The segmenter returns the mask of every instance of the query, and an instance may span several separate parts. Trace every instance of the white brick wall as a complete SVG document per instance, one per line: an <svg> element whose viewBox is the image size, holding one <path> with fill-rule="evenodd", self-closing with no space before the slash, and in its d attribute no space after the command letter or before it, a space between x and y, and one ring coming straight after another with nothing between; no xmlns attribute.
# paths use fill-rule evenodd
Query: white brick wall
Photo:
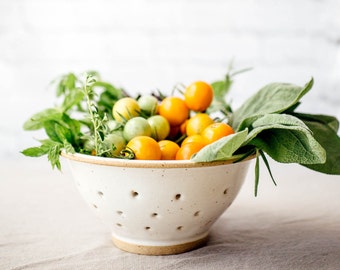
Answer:
<svg viewBox="0 0 340 270"><path fill-rule="evenodd" d="M104 78L132 92L158 88L168 92L176 82L187 83L196 79L211 81L222 78L230 61L234 58L236 68L254 67L253 71L239 76L233 88L232 95L235 106L267 82L280 81L304 84L312 75L315 79L315 87L306 97L301 108L306 111L333 114L340 118L340 0L290 0L284 1L256 0L130 0L126 1L94 0L87 1L75 0L0 0L0 76L1 80L0 95L0 144L1 148L0 157L19 158L19 150L32 145L34 133L22 132L22 124L32 113L53 105L54 92L46 90L48 83L57 76L68 71L81 72L88 69L95 69L101 72Z"/></svg>

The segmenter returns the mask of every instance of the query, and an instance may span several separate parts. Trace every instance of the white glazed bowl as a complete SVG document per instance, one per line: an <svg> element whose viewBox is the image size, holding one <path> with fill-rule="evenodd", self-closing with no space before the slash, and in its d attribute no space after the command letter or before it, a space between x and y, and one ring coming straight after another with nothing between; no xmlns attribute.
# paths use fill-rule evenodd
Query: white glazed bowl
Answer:
<svg viewBox="0 0 340 270"><path fill-rule="evenodd" d="M153 255L160 255L182 253L204 245L207 239L211 226L231 204L240 190L248 170L250 159L238 163L224 162L196 163L189 161L151 161L129 160L96 157L80 154L61 154L68 159L73 176L80 192L85 200L95 211L98 216L111 228L113 242L120 249L134 253Z"/></svg>

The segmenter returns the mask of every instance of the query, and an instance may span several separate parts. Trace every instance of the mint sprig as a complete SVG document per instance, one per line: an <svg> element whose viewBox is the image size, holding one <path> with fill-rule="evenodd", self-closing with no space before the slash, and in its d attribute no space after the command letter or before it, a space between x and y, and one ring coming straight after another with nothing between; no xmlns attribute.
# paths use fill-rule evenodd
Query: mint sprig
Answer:
<svg viewBox="0 0 340 270"><path fill-rule="evenodd" d="M21 153L27 156L34 157L40 157L46 155L53 168L61 169L60 160L60 151L63 150L68 153L88 153L84 146L85 138L89 138L93 137L95 142L95 155L105 156L107 152L111 150L103 142L104 138L108 131L108 128L106 124L109 119L105 112L108 110L107 103L113 103L127 93L120 89L115 87L109 83L100 80L100 76L97 72L91 71L78 76L73 73L65 74L52 82L56 87L56 95L60 103L54 107L46 109L35 114L26 121L23 126L24 130L32 131L44 129L48 139L40 140L40 146L31 147L24 150ZM94 89L98 90L100 87L101 93L99 97ZM101 104L99 109L97 104Z"/></svg>

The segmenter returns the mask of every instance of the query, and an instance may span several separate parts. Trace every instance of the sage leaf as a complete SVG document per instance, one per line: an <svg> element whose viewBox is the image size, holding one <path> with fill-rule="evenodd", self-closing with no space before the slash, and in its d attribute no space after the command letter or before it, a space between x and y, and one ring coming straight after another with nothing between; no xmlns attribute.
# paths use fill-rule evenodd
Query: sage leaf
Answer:
<svg viewBox="0 0 340 270"><path fill-rule="evenodd" d="M337 133L339 129L339 122L337 118L333 116L327 115L323 115L317 114L319 115L309 114L297 113L293 113L292 115L298 118L307 123L307 127L309 122L315 122L321 124L322 126L325 125L332 129L333 131Z"/></svg>
<svg viewBox="0 0 340 270"><path fill-rule="evenodd" d="M244 142L247 136L248 130L247 129L227 136L220 139L213 143L208 145L203 148L195 155L191 159L192 161L197 162L206 162L222 160L227 160L233 158L233 154Z"/></svg>
<svg viewBox="0 0 340 270"><path fill-rule="evenodd" d="M326 154L325 150L314 138L308 130L297 128L294 126L288 129L273 128L264 130L260 133L251 141L249 143L264 151L275 160L279 162L286 163L313 164L324 163L326 160Z"/></svg>
<svg viewBox="0 0 340 270"><path fill-rule="evenodd" d="M309 128L305 125L303 121L291 115L283 114L266 114L266 115L255 117L251 119L256 119L249 128L251 131L248 133L246 142L244 143L246 144L248 143L264 130L273 129L293 129L303 131L310 132Z"/></svg>
<svg viewBox="0 0 340 270"><path fill-rule="evenodd" d="M300 113L299 116L312 131L314 137L321 145L326 151L327 155L326 162L322 164L302 164L310 169L323 173L329 174L340 175L340 139L336 132L337 130L337 121L333 121L335 120L330 117L318 116L307 115L303 116ZM324 120L326 119L327 121L320 121L320 119Z"/></svg>
<svg viewBox="0 0 340 270"><path fill-rule="evenodd" d="M265 86L261 89L255 94L247 100L234 112L232 125L235 130L240 130L239 127L243 121L250 117L253 117L266 114L277 113L281 113L295 105L313 86L313 78L303 87L297 86L292 84L284 83L272 83Z"/></svg>

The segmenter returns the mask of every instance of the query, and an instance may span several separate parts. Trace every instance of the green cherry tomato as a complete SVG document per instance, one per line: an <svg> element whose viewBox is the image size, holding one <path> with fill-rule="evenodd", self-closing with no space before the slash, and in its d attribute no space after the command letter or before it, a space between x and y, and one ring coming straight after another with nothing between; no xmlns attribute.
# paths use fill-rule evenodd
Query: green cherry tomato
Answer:
<svg viewBox="0 0 340 270"><path fill-rule="evenodd" d="M123 136L122 132L114 132L112 133L107 135L104 139L104 144L105 144L111 149L112 149L110 153L111 153L112 156L118 156L123 149L125 148L126 144L126 142Z"/></svg>
<svg viewBox="0 0 340 270"><path fill-rule="evenodd" d="M137 101L142 111L149 115L155 115L157 111L158 103L158 101L154 96L150 95L142 95Z"/></svg>
<svg viewBox="0 0 340 270"><path fill-rule="evenodd" d="M170 129L170 125L167 119L164 117L160 115L156 115L149 117L147 120L149 124L151 127L151 137L152 137L157 141L163 140L169 135Z"/></svg>
<svg viewBox="0 0 340 270"><path fill-rule="evenodd" d="M123 131L124 137L128 142L133 138L137 136L151 136L151 128L148 122L145 118L139 117L134 117L126 122L125 126Z"/></svg>

